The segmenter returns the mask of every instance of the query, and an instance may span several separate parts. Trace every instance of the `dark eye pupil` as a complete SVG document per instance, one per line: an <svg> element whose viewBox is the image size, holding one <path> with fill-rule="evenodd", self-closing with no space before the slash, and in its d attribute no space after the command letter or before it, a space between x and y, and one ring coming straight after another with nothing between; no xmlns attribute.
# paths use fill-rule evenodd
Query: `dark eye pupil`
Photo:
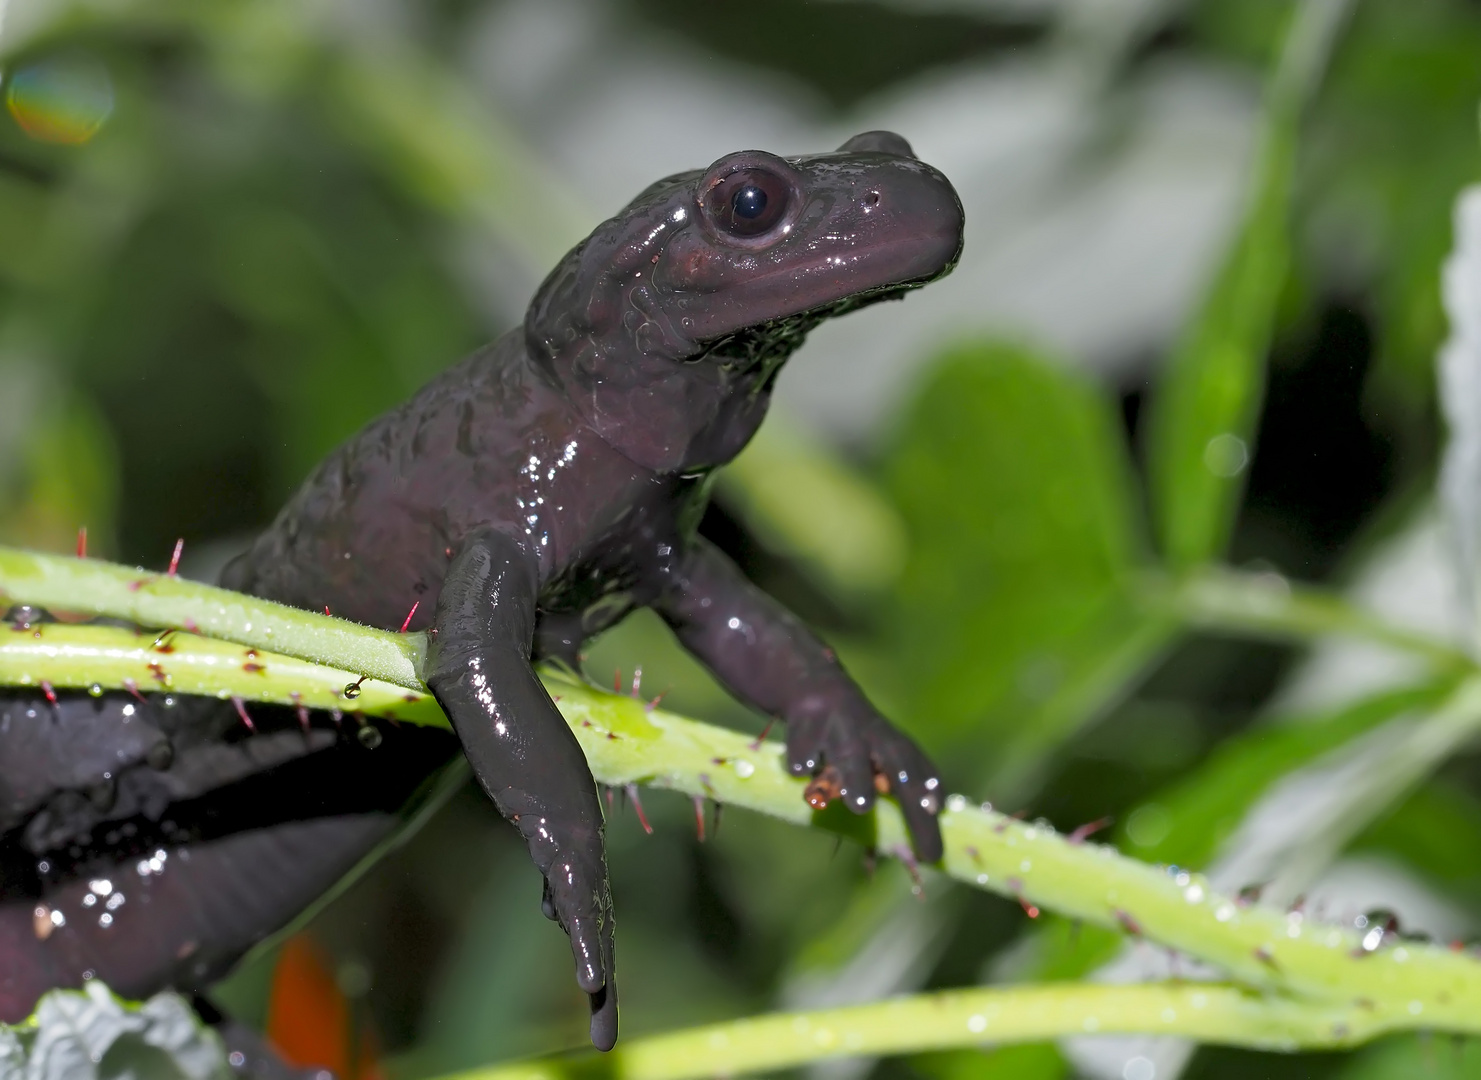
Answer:
<svg viewBox="0 0 1481 1080"><path fill-rule="evenodd" d="M732 201L733 212L737 217L748 220L758 218L766 208L768 200L766 193L759 187L753 184L746 184L737 190Z"/></svg>

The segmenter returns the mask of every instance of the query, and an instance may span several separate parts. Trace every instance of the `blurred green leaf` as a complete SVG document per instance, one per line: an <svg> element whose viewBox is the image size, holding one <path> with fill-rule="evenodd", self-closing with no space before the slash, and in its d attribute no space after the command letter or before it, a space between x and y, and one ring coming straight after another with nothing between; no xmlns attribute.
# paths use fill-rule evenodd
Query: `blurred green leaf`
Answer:
<svg viewBox="0 0 1481 1080"><path fill-rule="evenodd" d="M1405 712L1437 707L1455 687L1454 679L1442 679L1382 694L1318 717L1285 718L1282 722L1262 724L1222 744L1203 765L1169 789L1156 794L1131 813L1119 829L1122 846L1140 858L1202 869L1265 791L1283 776Z"/></svg>
<svg viewBox="0 0 1481 1080"><path fill-rule="evenodd" d="M906 532L891 504L862 476L774 410L756 436L738 458L719 473L717 494L774 553L799 559L833 594L845 600L884 589L896 581L906 560Z"/></svg>
<svg viewBox="0 0 1481 1080"><path fill-rule="evenodd" d="M1203 304L1176 347L1156 397L1149 422L1148 465L1157 532L1166 558L1178 570L1217 556L1228 539L1251 450L1253 431L1262 390L1264 361L1278 301L1290 261L1288 215L1295 165L1299 119L1345 18L1345 0L1307 0L1297 8L1279 66L1269 85L1262 134L1252 173L1248 209L1233 244Z"/></svg>
<svg viewBox="0 0 1481 1080"><path fill-rule="evenodd" d="M977 1050L956 1051L916 1056L910 1060L915 1074L935 1080L981 1080L987 1076L998 1080L1058 1080L1067 1075L1068 1066L1053 1044L1024 1044Z"/></svg>
<svg viewBox="0 0 1481 1080"><path fill-rule="evenodd" d="M1481 835L1481 800L1451 780L1438 776L1378 820L1353 841L1352 850L1382 852L1414 868L1452 897L1475 910L1481 909L1481 867L1474 858L1476 838Z"/></svg>
<svg viewBox="0 0 1481 1080"><path fill-rule="evenodd" d="M1347 1066L1335 1074L1342 1080L1414 1080L1417 1076L1429 1080L1471 1080L1481 1074L1481 1041L1474 1039L1447 1039L1425 1035L1404 1035L1394 1037L1368 1049L1359 1052Z"/></svg>
<svg viewBox="0 0 1481 1080"><path fill-rule="evenodd" d="M119 483L116 448L109 432L91 401L26 364L0 362L0 463L0 540L45 551L72 551L80 527L87 526L90 551L103 556L112 552Z"/></svg>
<svg viewBox="0 0 1481 1080"><path fill-rule="evenodd" d="M985 342L960 346L942 359L911 409L887 465L887 480L911 534L910 558L900 585L899 661L908 676L913 728L936 745L987 747L1019 770L1116 695L1161 644L1161 630L1127 600L1127 573L1140 563L1142 547L1134 521L1134 484L1116 418L1108 401L1081 377L1020 346Z"/></svg>
<svg viewBox="0 0 1481 1080"><path fill-rule="evenodd" d="M1427 400L1432 384L1434 354L1446 330L1439 299L1439 267L1451 239L1450 207L1459 188L1481 176L1481 142L1477 139L1476 104L1481 97L1481 66L1474 61L1481 48L1481 8L1456 0L1427 0L1421 3L1358 5L1345 46L1335 58L1327 86L1310 119L1310 166L1305 170L1308 246L1338 287L1351 292L1357 276L1372 293L1379 339L1373 374L1385 392L1397 387L1414 406ZM1392 399L1387 393L1370 396L1375 403Z"/></svg>

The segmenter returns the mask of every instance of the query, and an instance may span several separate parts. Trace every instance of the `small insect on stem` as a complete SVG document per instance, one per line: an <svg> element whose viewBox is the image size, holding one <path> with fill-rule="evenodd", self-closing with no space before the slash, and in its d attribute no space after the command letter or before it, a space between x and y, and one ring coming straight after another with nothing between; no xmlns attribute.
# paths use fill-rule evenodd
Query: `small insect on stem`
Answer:
<svg viewBox="0 0 1481 1080"><path fill-rule="evenodd" d="M76 554L79 559L87 558L87 526L82 526L78 529L76 548Z"/></svg>
<svg viewBox="0 0 1481 1080"><path fill-rule="evenodd" d="M634 783L626 785L625 790L632 803L641 826L648 835L652 835L654 831L645 814L639 797L637 785Z"/></svg>
<svg viewBox="0 0 1481 1080"><path fill-rule="evenodd" d="M406 633L419 606L420 600L414 602L410 610L407 614L400 628L400 633Z"/></svg>
<svg viewBox="0 0 1481 1080"><path fill-rule="evenodd" d="M173 577L177 576L180 561L183 550L184 541L183 537L177 539L169 564L167 571L167 576Z"/></svg>

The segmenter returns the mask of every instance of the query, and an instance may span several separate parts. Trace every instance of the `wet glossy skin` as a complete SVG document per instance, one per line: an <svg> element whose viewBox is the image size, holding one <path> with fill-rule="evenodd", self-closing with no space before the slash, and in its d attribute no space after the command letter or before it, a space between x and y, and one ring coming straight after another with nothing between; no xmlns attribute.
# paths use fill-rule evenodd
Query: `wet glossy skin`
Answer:
<svg viewBox="0 0 1481 1080"><path fill-rule="evenodd" d="M49 712L44 701L13 699L0 723L0 889L24 899L0 905L0 1019L25 1010L38 987L73 983L85 966L131 994L166 984L200 986L325 887L389 828L396 803L459 746L498 809L518 827L546 883L545 910L570 934L579 986L591 996L593 1043L609 1048L617 1037L613 922L597 793L579 747L530 666L545 657L576 664L582 642L640 605L655 608L686 646L740 697L787 723L788 758L816 805L836 797L863 813L881 789L898 797L922 860L940 858L936 772L911 741L881 718L819 640L695 533L712 470L735 456L761 423L779 365L821 319L941 276L961 249L962 210L948 182L889 133L867 133L832 154L786 160L751 151L655 184L563 260L538 291L523 327L457 365L327 459L251 549L226 569L224 585L393 629L413 603L432 644L424 677L453 722L458 746L436 733L385 732L394 748L368 754L319 725L306 738L287 717L265 712L250 740L218 706L65 699L50 734L20 745L21 710ZM154 910L131 949L91 918L105 899L89 884L109 867L133 867L130 887ZM241 845L283 865L274 882L246 881ZM158 846L195 860L155 875L130 861ZM76 747L91 738L114 754L115 769L78 763ZM46 931L38 914L82 903L95 893L82 916ZM383 763L373 797L353 774L370 759ZM274 793L296 768L311 791L286 800ZM230 877L233 911L209 901ZM123 705L138 706L121 736Z"/></svg>

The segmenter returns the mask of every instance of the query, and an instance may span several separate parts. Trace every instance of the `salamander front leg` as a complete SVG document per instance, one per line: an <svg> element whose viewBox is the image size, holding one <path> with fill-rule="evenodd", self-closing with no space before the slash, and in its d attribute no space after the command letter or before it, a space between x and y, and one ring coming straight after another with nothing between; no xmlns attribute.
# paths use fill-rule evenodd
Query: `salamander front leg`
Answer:
<svg viewBox="0 0 1481 1080"><path fill-rule="evenodd" d="M535 628L537 581L534 561L515 541L493 530L472 536L451 562L439 599L427 668L427 683L449 717L481 786L525 838L532 858L545 879L544 908L570 935L579 986L591 997L591 1040L600 1049L610 1049L617 1038L617 1021L612 906L605 858L602 815L594 780L578 743L530 665Z"/></svg>
<svg viewBox="0 0 1481 1080"><path fill-rule="evenodd" d="M840 798L851 811L864 814L873 806L877 789L895 794L919 859L930 864L942 858L942 841L937 817L940 807L940 783L937 769L909 736L892 726L871 704L828 649L794 615L749 582L722 552L700 537L669 567L655 608L673 628L682 644L739 697L787 723L788 762L793 774L813 777L807 795L814 807Z"/></svg>

